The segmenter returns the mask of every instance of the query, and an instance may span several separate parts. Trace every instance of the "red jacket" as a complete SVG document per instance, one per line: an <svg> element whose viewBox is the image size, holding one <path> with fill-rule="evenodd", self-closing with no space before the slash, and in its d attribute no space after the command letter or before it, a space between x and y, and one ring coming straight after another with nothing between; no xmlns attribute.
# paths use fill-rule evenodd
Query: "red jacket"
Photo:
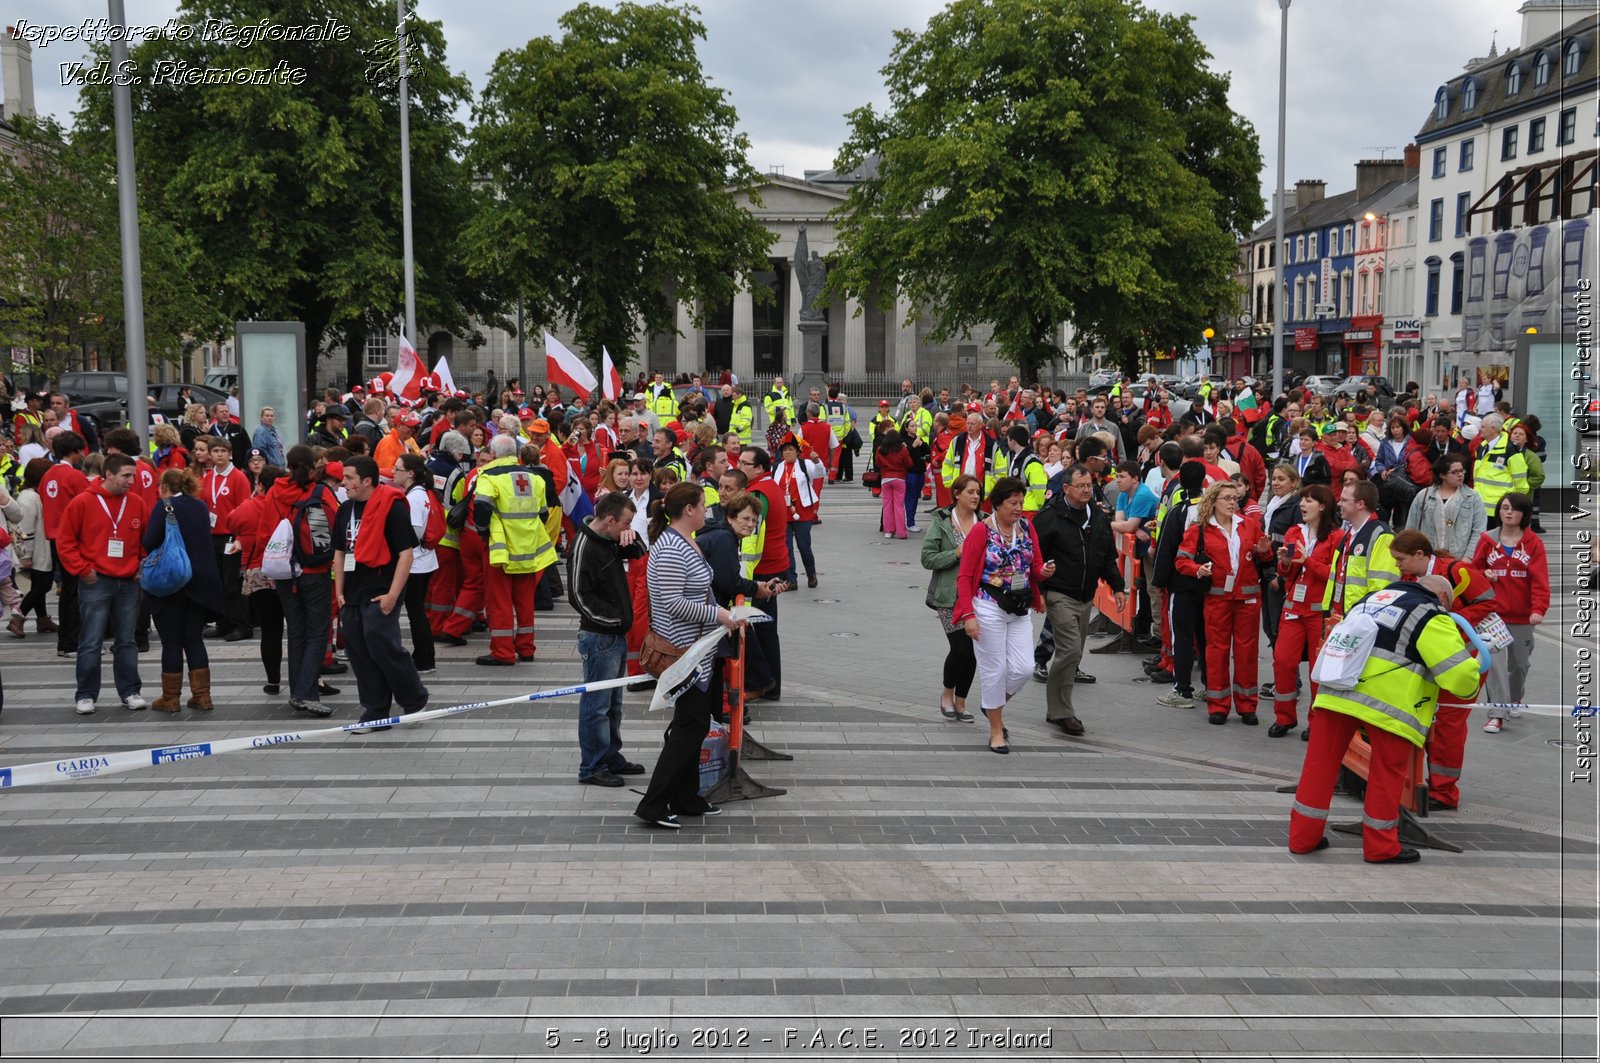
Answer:
<svg viewBox="0 0 1600 1063"><path fill-rule="evenodd" d="M214 469L208 469L201 481L200 498L207 506L212 515L212 535L226 535L228 519L233 510L249 499L251 492L248 480L243 472L231 466L225 476Z"/></svg>
<svg viewBox="0 0 1600 1063"><path fill-rule="evenodd" d="M1318 442L1316 450L1323 455L1328 465L1331 476L1331 484L1337 495L1344 472L1350 469L1358 469L1359 460L1352 454L1349 446L1335 448L1326 442Z"/></svg>
<svg viewBox="0 0 1600 1063"><path fill-rule="evenodd" d="M756 564L755 574L772 575L786 571L788 564L787 528L789 517L789 508L776 483L769 474L762 474L760 478L750 483L748 489L761 495L766 504L763 550L761 558Z"/></svg>
<svg viewBox="0 0 1600 1063"><path fill-rule="evenodd" d="M293 517L293 504L306 498L317 487L316 482L306 489L298 486L286 475L275 482L256 511L257 519L254 537L258 556L282 519ZM323 507L331 532L338 509L338 498L331 486L323 485ZM326 564L319 566L305 566L305 574L326 574L332 565Z"/></svg>
<svg viewBox="0 0 1600 1063"><path fill-rule="evenodd" d="M1304 524L1290 525L1283 541L1294 561L1278 561L1278 571L1284 582L1285 599L1283 616L1293 618L1324 612L1323 599L1335 552L1344 539L1344 532L1337 528L1316 543L1307 556Z"/></svg>
<svg viewBox="0 0 1600 1063"><path fill-rule="evenodd" d="M1498 540L1497 530L1481 534L1471 565L1486 572L1495 574L1493 607L1507 624L1528 624L1532 613L1547 614L1550 603L1550 588L1546 552L1541 539L1534 533L1526 531L1517 546L1509 555Z"/></svg>
<svg viewBox="0 0 1600 1063"><path fill-rule="evenodd" d="M1236 451L1230 447L1230 452L1235 453L1242 472L1246 477L1249 484L1251 498L1259 498L1267 486L1268 472L1265 462L1257 448L1244 442Z"/></svg>
<svg viewBox="0 0 1600 1063"><path fill-rule="evenodd" d="M54 542L64 569L71 574L80 577L91 570L101 575L127 579L137 576L142 550L142 535L149 512L132 490L117 498L106 493L98 479L73 499L62 516ZM113 557L109 544L114 539L123 543L120 557Z"/></svg>
<svg viewBox="0 0 1600 1063"><path fill-rule="evenodd" d="M883 479L905 479L912 470L912 461L909 450L902 444L890 451L879 451L875 457L876 468Z"/></svg>
<svg viewBox="0 0 1600 1063"><path fill-rule="evenodd" d="M953 614L953 621L960 624L967 618L974 615L973 600L982 584L991 527L987 520L982 522L964 539L958 567L957 593ZM1032 543L1029 583L1033 610L1043 612L1044 604L1040 589L1044 579L1043 568L1045 561L1040 551L1039 540L1028 520L1018 522L1026 531Z"/></svg>
<svg viewBox="0 0 1600 1063"><path fill-rule="evenodd" d="M159 491L157 483L159 472L151 463L142 459L136 459L133 491L141 501L147 513L154 507L159 498Z"/></svg>
<svg viewBox="0 0 1600 1063"><path fill-rule="evenodd" d="M219 523L219 528L224 528L228 534L234 537L240 548L241 569L246 571L260 567L267 538L261 537L258 532L261 519L261 510L267 504L266 495L255 495L233 509L226 521ZM268 529L269 538L272 529Z"/></svg>
<svg viewBox="0 0 1600 1063"><path fill-rule="evenodd" d="M42 477L38 489L41 501L41 514L43 527L46 537L53 540L58 537L61 520L68 506L77 496L88 488L88 480L78 468L64 461L52 466Z"/></svg>
<svg viewBox="0 0 1600 1063"><path fill-rule="evenodd" d="M1259 591L1259 581L1254 559L1256 543L1264 538L1260 519L1240 515L1239 531L1240 547L1238 570L1232 587L1226 590L1230 576L1235 575L1229 554L1228 538L1219 526L1208 522L1204 529L1204 552L1212 565L1210 594L1235 599L1255 598ZM1186 577L1199 578L1199 565L1195 559L1199 551L1202 528L1197 524L1191 524L1184 534L1175 563L1177 570Z"/></svg>

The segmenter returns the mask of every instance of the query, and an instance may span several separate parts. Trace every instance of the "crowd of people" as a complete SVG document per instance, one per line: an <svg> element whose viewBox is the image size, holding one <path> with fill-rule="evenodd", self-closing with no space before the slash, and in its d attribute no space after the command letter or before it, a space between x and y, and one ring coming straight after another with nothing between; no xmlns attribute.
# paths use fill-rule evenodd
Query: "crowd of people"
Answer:
<svg viewBox="0 0 1600 1063"><path fill-rule="evenodd" d="M578 614L586 682L638 675L751 600L769 616L744 635L746 689L751 699L781 699L780 595L820 580L812 537L828 485L855 480L854 457L867 450L863 485L882 497L881 535L924 535L921 556L945 645L940 713L965 723L974 679L992 752L1010 752L1004 709L1031 677L1046 684L1046 720L1071 737L1086 733L1073 697L1098 604L1153 653L1144 666L1169 708L1204 707L1210 724L1258 724L1261 701L1272 703L1271 738L1301 728L1303 690L1320 710L1317 685L1304 675L1330 630L1370 593L1437 575L1450 585L1449 608L1505 643L1489 674L1489 733L1501 731L1524 697L1535 628L1549 608L1549 580L1535 500L1543 479L1541 426L1492 393L1449 404L1411 388L1383 411L1372 396L1325 398L1297 387L1266 402L1248 384L1204 388L1183 412L1159 385L1138 398L1125 378L1102 395L1009 385L934 391L905 381L898 404L883 399L863 435L837 385L798 400L778 377L754 402L732 377L668 382L658 373L615 402L512 381L469 396L429 376L410 402L388 393L386 378L324 393L305 410L304 443L285 446L270 408L248 429L229 405L190 406L179 424L156 424L147 449L127 427L98 432L60 393L19 396L0 449L1 603L11 637L25 638L27 618L76 664L75 712L93 714L101 697L102 641L111 641L116 699L128 710L213 709L206 637L259 641L263 689L296 713L332 716L330 677L354 671L360 723L383 730L392 713L424 709L438 646L478 646L476 665L510 668L536 660L536 613L565 593ZM722 705L721 668L709 667L679 706L639 816L658 828L713 811L690 793L689 755ZM579 782L613 788L646 769L623 756L620 690L586 694L579 710ZM1443 808L1457 804L1467 716L1447 692L1428 741L1433 799ZM188 581L168 595L140 590L139 570L171 537L188 559ZM161 696L145 700L138 670L153 625L160 644ZM1270 683L1257 676L1262 637L1270 649ZM1036 641L1030 614L1048 618Z"/></svg>

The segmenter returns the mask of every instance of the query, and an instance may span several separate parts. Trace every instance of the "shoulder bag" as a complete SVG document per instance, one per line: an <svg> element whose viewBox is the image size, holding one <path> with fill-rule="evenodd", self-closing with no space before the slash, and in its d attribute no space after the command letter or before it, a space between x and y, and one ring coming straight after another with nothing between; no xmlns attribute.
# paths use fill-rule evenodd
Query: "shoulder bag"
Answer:
<svg viewBox="0 0 1600 1063"><path fill-rule="evenodd" d="M175 510L170 500L164 505L166 515L163 541L157 549L140 562L140 582L147 592L158 597L167 597L184 588L192 577L192 565L176 520Z"/></svg>

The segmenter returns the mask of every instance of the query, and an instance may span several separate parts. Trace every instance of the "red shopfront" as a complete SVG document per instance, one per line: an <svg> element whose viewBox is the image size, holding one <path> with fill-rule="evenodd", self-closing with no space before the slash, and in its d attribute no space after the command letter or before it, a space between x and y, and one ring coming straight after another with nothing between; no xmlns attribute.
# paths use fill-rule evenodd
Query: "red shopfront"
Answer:
<svg viewBox="0 0 1600 1063"><path fill-rule="evenodd" d="M1347 359L1349 375L1382 375L1381 353L1383 316L1379 315L1353 317L1343 337Z"/></svg>
<svg viewBox="0 0 1600 1063"><path fill-rule="evenodd" d="M1219 354L1225 353L1227 358L1225 364L1219 359L1219 365L1226 365L1225 370L1219 367L1216 371L1225 375L1231 380L1240 379L1252 373L1250 345L1250 341L1246 339L1233 339L1224 347L1219 350Z"/></svg>

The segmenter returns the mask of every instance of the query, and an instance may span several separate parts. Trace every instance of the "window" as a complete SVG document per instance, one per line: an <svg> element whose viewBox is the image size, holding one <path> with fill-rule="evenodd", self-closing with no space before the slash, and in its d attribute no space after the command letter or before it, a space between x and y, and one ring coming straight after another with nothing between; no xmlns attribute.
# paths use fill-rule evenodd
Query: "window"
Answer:
<svg viewBox="0 0 1600 1063"><path fill-rule="evenodd" d="M1370 274L1363 269L1359 275L1359 297L1358 302L1359 312L1363 314L1370 313Z"/></svg>
<svg viewBox="0 0 1600 1063"><path fill-rule="evenodd" d="M1545 287L1545 247L1550 230L1543 225L1533 229L1530 235L1530 247L1525 282L1525 294L1530 297L1540 295Z"/></svg>
<svg viewBox="0 0 1600 1063"><path fill-rule="evenodd" d="M1452 272L1451 276L1450 313L1454 315L1460 315L1462 307L1464 272L1463 268L1464 258L1462 253L1458 252L1451 256Z"/></svg>
<svg viewBox="0 0 1600 1063"><path fill-rule="evenodd" d="M1435 102L1435 118L1440 119L1447 118L1449 113L1449 99L1447 89L1441 86L1436 93Z"/></svg>
<svg viewBox="0 0 1600 1063"><path fill-rule="evenodd" d="M1342 282L1339 288L1340 297L1336 300L1340 316L1347 318L1351 316L1351 305L1354 287L1352 270L1346 268L1340 276Z"/></svg>
<svg viewBox="0 0 1600 1063"><path fill-rule="evenodd" d="M1282 254L1286 265L1290 264L1293 260L1290 254L1291 248L1289 238L1284 238L1283 243Z"/></svg>
<svg viewBox="0 0 1600 1063"><path fill-rule="evenodd" d="M1337 228L1328 230L1326 246L1326 255L1333 256L1339 254L1338 237ZM1313 258L1317 257L1315 249L1318 234L1312 234L1309 238Z"/></svg>
<svg viewBox="0 0 1600 1063"><path fill-rule="evenodd" d="M1380 268L1372 274L1373 291L1372 295L1371 312L1381 313L1383 309L1384 281L1384 271Z"/></svg>
<svg viewBox="0 0 1600 1063"><path fill-rule="evenodd" d="M1521 91L1522 85L1522 72L1520 66L1514 62L1507 66L1505 73L1506 94L1508 98L1513 97Z"/></svg>
<svg viewBox="0 0 1600 1063"><path fill-rule="evenodd" d="M1346 254L1350 253L1354 246L1354 228L1353 224L1347 224L1344 228L1344 235L1342 245Z"/></svg>
<svg viewBox="0 0 1600 1063"><path fill-rule="evenodd" d="M383 371L390 368L391 360L388 344L388 335L384 333L368 334L364 354L364 365L367 370Z"/></svg>
<svg viewBox="0 0 1600 1063"><path fill-rule="evenodd" d="M1304 320L1306 315L1304 313L1305 285L1303 276L1295 279L1291 320Z"/></svg>
<svg viewBox="0 0 1600 1063"><path fill-rule="evenodd" d="M1535 60L1534 69L1534 84L1536 88L1545 86L1549 83L1552 72L1552 62L1547 52L1541 52Z"/></svg>
<svg viewBox="0 0 1600 1063"><path fill-rule="evenodd" d="M1497 241L1493 265L1493 299L1502 300L1507 297L1512 266L1513 250L1516 240L1511 234L1502 234L1502 238ZM1483 293L1482 260L1475 258L1473 264L1473 275L1469 280L1469 299L1474 302L1482 301Z"/></svg>
<svg viewBox="0 0 1600 1063"><path fill-rule="evenodd" d="M1557 145L1568 145L1574 143L1576 128L1576 108L1570 108L1560 112L1558 120Z"/></svg>
<svg viewBox="0 0 1600 1063"><path fill-rule="evenodd" d="M1303 262L1305 259L1305 237L1295 237L1295 251L1294 262Z"/></svg>
<svg viewBox="0 0 1600 1063"><path fill-rule="evenodd" d="M1429 242L1436 242L1442 239L1442 233L1444 202L1442 198L1436 198L1431 201L1429 219Z"/></svg>
<svg viewBox="0 0 1600 1063"><path fill-rule="evenodd" d="M1372 245L1371 236L1371 231L1372 227L1370 222L1363 222L1359 231L1359 250L1364 251L1370 250Z"/></svg>
<svg viewBox="0 0 1600 1063"><path fill-rule="evenodd" d="M1582 53L1580 43L1577 38L1572 38L1567 43L1563 60L1563 74L1569 77L1574 76L1578 73L1582 59Z"/></svg>
<svg viewBox="0 0 1600 1063"><path fill-rule="evenodd" d="M1332 285L1329 305L1332 309L1335 315L1338 315L1343 294L1342 287L1342 274L1335 273L1332 278Z"/></svg>
<svg viewBox="0 0 1600 1063"><path fill-rule="evenodd" d="M1507 160L1515 159L1517 155L1519 129L1515 125L1502 130L1501 160Z"/></svg>
<svg viewBox="0 0 1600 1063"><path fill-rule="evenodd" d="M1425 301L1425 315L1430 317L1438 316L1439 290L1440 280L1440 260L1436 257L1431 257L1426 260L1427 275Z"/></svg>
<svg viewBox="0 0 1600 1063"><path fill-rule="evenodd" d="M1390 238L1395 245L1400 245L1404 243L1405 219L1402 217L1395 217L1392 222Z"/></svg>
<svg viewBox="0 0 1600 1063"><path fill-rule="evenodd" d="M1475 138L1467 138L1460 143L1458 165L1458 172L1472 171L1475 157Z"/></svg>
<svg viewBox="0 0 1600 1063"><path fill-rule="evenodd" d="M1463 84L1462 95L1462 106L1463 112L1469 112L1475 108L1477 100L1477 89L1476 82L1470 78Z"/></svg>
<svg viewBox="0 0 1600 1063"><path fill-rule="evenodd" d="M1456 201L1455 224L1455 236L1460 237L1468 235L1469 223L1468 211L1470 210L1471 193L1459 193Z"/></svg>
<svg viewBox="0 0 1600 1063"><path fill-rule="evenodd" d="M1447 148L1443 146L1434 149L1433 155L1432 176L1435 178L1443 178L1446 173L1447 160L1446 156L1447 152Z"/></svg>
<svg viewBox="0 0 1600 1063"><path fill-rule="evenodd" d="M1544 149L1546 122L1545 117L1538 117L1530 120L1529 125L1529 135L1525 152L1530 155L1540 152Z"/></svg>
<svg viewBox="0 0 1600 1063"><path fill-rule="evenodd" d="M1257 252L1257 269L1263 269L1266 267L1266 257L1268 245L1263 244L1258 247Z"/></svg>
<svg viewBox="0 0 1600 1063"><path fill-rule="evenodd" d="M1258 284L1255 289L1254 317L1257 322L1265 320L1266 314L1265 286Z"/></svg>

